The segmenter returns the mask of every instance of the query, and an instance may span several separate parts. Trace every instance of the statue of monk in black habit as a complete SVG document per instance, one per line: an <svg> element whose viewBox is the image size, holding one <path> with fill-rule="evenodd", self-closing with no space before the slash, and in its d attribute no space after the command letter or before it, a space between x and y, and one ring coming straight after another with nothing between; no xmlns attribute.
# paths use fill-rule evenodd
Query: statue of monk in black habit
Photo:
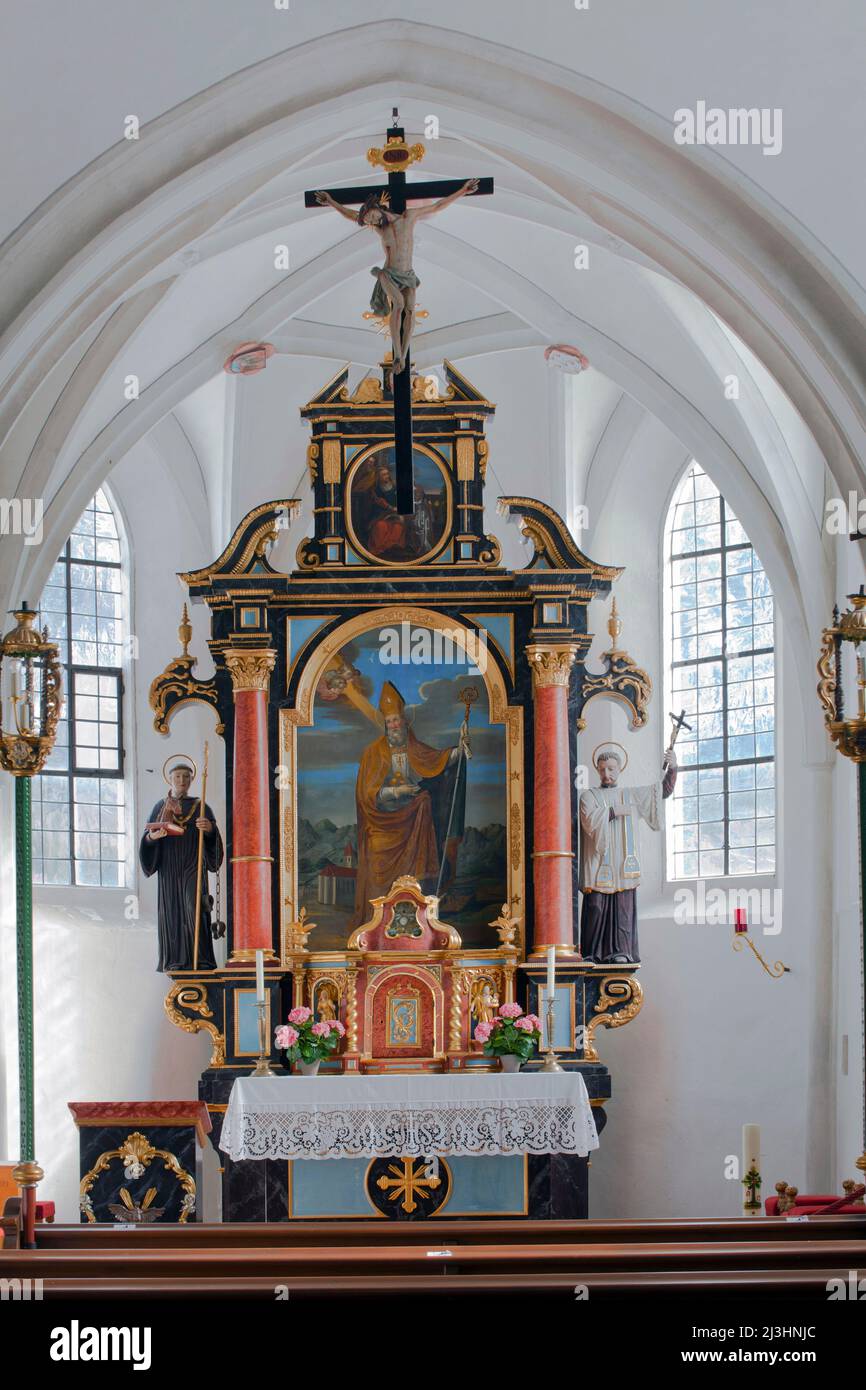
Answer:
<svg viewBox="0 0 866 1390"><path fill-rule="evenodd" d="M187 763L179 760L168 771L169 793L153 808L139 846L139 861L146 877L158 872L158 931L159 947L158 972L193 970L197 887L196 882L199 830L204 831L198 959L198 970L217 969L212 940L211 904L207 875L218 871L224 856L223 842L211 808L206 804L199 815L199 799L189 795L194 769Z"/></svg>

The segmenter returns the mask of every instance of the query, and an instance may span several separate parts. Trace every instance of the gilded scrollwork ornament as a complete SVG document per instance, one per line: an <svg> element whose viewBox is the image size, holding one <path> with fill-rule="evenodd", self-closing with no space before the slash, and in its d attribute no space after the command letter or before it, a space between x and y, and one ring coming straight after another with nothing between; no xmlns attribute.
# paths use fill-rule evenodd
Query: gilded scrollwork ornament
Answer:
<svg viewBox="0 0 866 1390"><path fill-rule="evenodd" d="M602 656L605 670L598 674L587 671L584 676L582 687L582 709L593 696L602 695L610 696L626 706L631 716L631 726L636 729L646 726L649 716L649 705L653 691L652 681L648 673L635 662L628 653L617 646L623 625L613 598L608 625L612 645Z"/></svg>
<svg viewBox="0 0 866 1390"><path fill-rule="evenodd" d="M207 986L201 983L180 981L173 985L164 1002L165 1011L171 1022L186 1032L194 1034L204 1030L212 1038L212 1052L209 1067L222 1067L225 1063L226 1045L224 1035L213 1021L213 1010L209 1007ZM189 1010L196 1017L191 1017L181 1010Z"/></svg>
<svg viewBox="0 0 866 1390"><path fill-rule="evenodd" d="M599 1057L595 1044L595 1032L598 1027L615 1028L624 1026L638 1014L643 1004L643 992L640 983L632 974L604 976L601 981L599 995L594 1007L594 1017L586 1022L584 1033L584 1059L588 1061L598 1061Z"/></svg>
<svg viewBox="0 0 866 1390"><path fill-rule="evenodd" d="M154 727L157 732L168 736L172 716L176 709L191 703L202 703L217 711L217 689L215 679L201 681L192 673L198 658L190 655L188 648L193 634L189 618L187 604L184 603L178 634L181 644L181 653L170 661L162 672L152 680L149 692L149 704L154 713ZM220 735L224 734L224 724L218 717L216 731Z"/></svg>

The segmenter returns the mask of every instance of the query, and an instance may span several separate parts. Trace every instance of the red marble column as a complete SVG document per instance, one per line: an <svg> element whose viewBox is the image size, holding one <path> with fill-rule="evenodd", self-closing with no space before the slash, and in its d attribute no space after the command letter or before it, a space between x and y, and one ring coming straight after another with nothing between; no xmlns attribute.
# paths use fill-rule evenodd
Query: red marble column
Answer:
<svg viewBox="0 0 866 1390"><path fill-rule="evenodd" d="M235 708L233 776L232 849L233 915L233 950L228 965L248 966L258 948L265 950L265 959L274 960L271 894L272 859L270 841L269 797L270 777L267 724L267 704L270 674L276 661L273 649L239 649L226 652L225 661L232 678Z"/></svg>
<svg viewBox="0 0 866 1390"><path fill-rule="evenodd" d="M533 846L534 906L533 955L543 954L551 944L557 946L557 954L575 955L573 926L571 797L568 716L568 683L578 648L573 643L554 646L529 646L526 650L532 672L534 705L534 829Z"/></svg>

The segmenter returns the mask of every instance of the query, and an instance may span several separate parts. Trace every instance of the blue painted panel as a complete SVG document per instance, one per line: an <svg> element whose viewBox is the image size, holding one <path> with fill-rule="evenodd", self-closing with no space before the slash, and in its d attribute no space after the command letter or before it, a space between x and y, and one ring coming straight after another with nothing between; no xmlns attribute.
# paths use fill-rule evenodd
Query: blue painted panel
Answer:
<svg viewBox="0 0 866 1390"><path fill-rule="evenodd" d="M287 662L290 667L295 656L311 636L332 619L328 618L317 617L309 618L293 618L287 620Z"/></svg>
<svg viewBox="0 0 866 1390"><path fill-rule="evenodd" d="M525 1160L522 1155L503 1155L499 1156L455 1157L447 1160L452 1172L453 1182L452 1195L441 1216L494 1214L501 1215L523 1215L525 1211L525 1187L524 1178Z"/></svg>
<svg viewBox="0 0 866 1390"><path fill-rule="evenodd" d="M566 983L555 985L555 992L554 1047L570 1051L575 1047L571 1025L571 1012L572 986ZM542 1048L547 1046L547 1023L546 1012L547 998L546 985L539 984L539 1003L538 1014L542 1024Z"/></svg>
<svg viewBox="0 0 866 1390"><path fill-rule="evenodd" d="M292 1178L290 1215L296 1218L328 1216L340 1217L371 1216L375 1213L364 1191L364 1178L370 1159L348 1159L332 1160L297 1160L292 1163Z"/></svg>
<svg viewBox="0 0 866 1390"><path fill-rule="evenodd" d="M512 664L514 660L512 625L511 617L507 614L491 613L475 613L470 615L480 625L487 629L491 636Z"/></svg>
<svg viewBox="0 0 866 1390"><path fill-rule="evenodd" d="M447 1159L453 1182L451 1197L441 1216L492 1214L497 1215L525 1215L525 1161L522 1155L502 1156L456 1157ZM297 1160L292 1163L291 1200L290 1216L296 1219L324 1217L368 1217L375 1213L363 1189L369 1159L336 1159L332 1160Z"/></svg>
<svg viewBox="0 0 866 1390"><path fill-rule="evenodd" d="M238 1035L236 1041L237 1051L243 1053L259 1054L259 1039L258 1012L256 1008L256 995L254 989L237 991L237 1021Z"/></svg>

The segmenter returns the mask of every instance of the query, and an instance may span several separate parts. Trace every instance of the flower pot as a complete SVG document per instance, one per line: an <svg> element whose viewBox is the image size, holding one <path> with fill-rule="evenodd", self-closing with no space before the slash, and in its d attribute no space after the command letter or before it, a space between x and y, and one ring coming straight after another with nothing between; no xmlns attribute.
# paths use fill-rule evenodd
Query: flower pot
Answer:
<svg viewBox="0 0 866 1390"><path fill-rule="evenodd" d="M522 1064L522 1060L517 1054L501 1054L500 1058L501 1068L504 1072L518 1072Z"/></svg>
<svg viewBox="0 0 866 1390"><path fill-rule="evenodd" d="M296 1069L299 1074L307 1076L314 1076L318 1074L321 1058L311 1062L305 1062L301 1059L296 1064Z"/></svg>

